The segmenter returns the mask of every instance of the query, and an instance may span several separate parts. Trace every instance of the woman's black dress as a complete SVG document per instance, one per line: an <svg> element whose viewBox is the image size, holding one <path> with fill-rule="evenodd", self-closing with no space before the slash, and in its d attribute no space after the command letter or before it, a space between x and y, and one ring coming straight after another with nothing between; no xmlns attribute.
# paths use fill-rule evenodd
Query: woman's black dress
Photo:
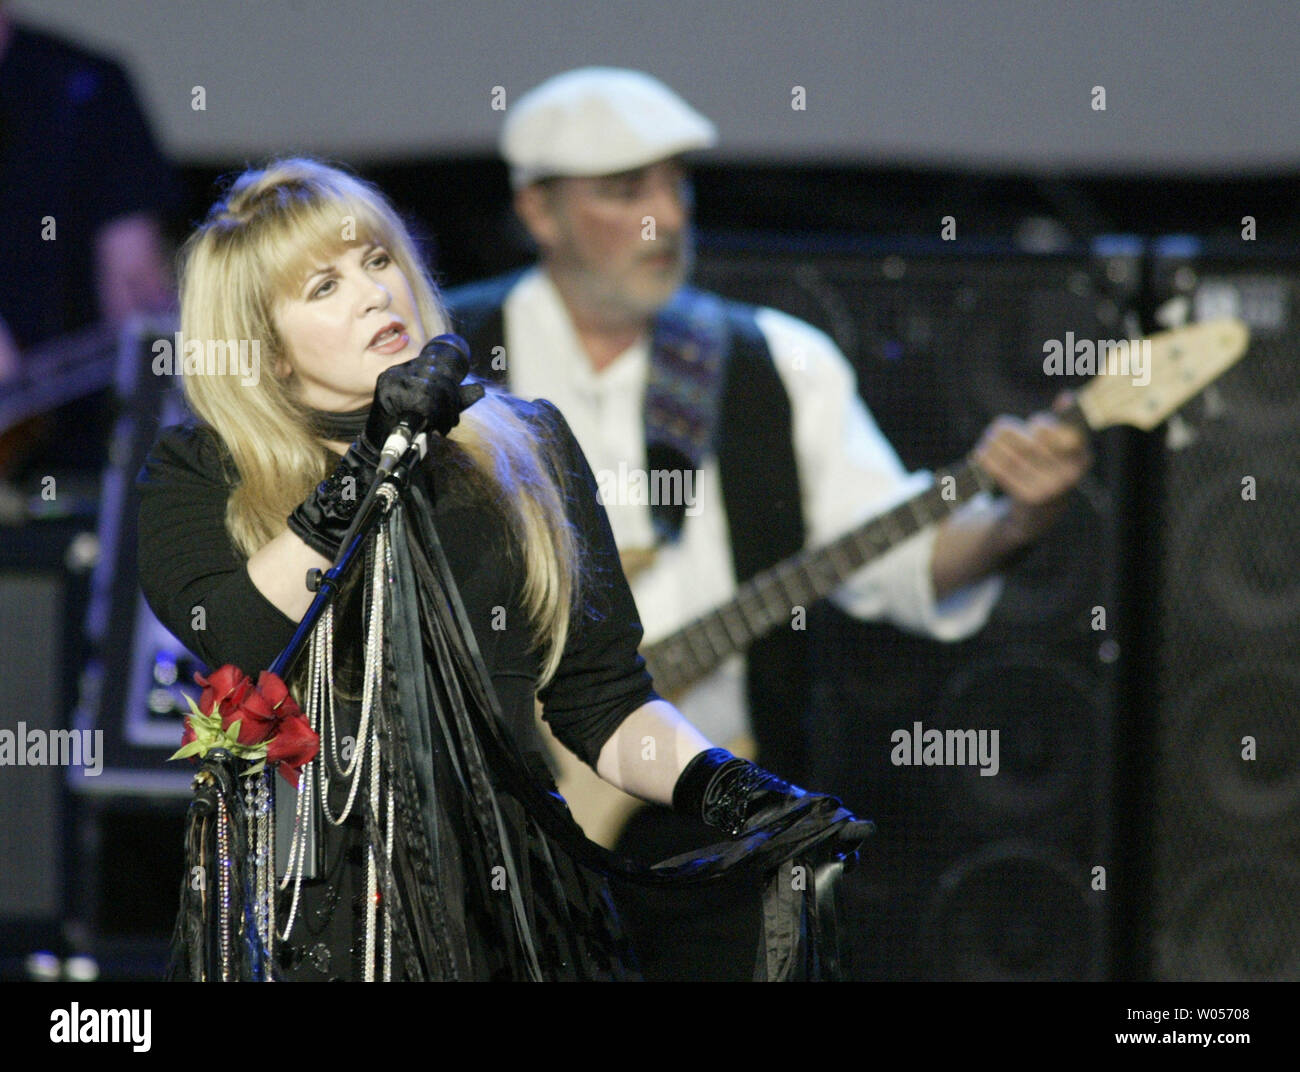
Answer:
<svg viewBox="0 0 1300 1072"><path fill-rule="evenodd" d="M212 668L231 662L254 678L286 646L297 624L267 601L251 580L224 527L226 501L236 473L217 436L208 428L186 425L163 429L137 481L141 495L139 570L145 596L162 623ZM541 436L555 437L568 472L568 514L587 553L583 613L575 616L559 670L541 697L545 717L560 740L592 765L605 741L629 713L656 697L638 650L642 632L589 466L562 417L550 403L511 401ZM407 512L426 502L499 703L505 734L537 777L551 781L533 719L539 664L521 602L522 565L503 518L441 450L434 449L413 477L419 492L405 499ZM569 858L539 827L493 769L487 770L512 858L511 881L519 885L538 963L545 978L628 978L634 969L604 882ZM475 803L458 790L457 758L434 727L433 765L439 806L432 865L436 889L420 887L450 936L447 960L434 976L479 979L523 977L524 970L501 872L473 819ZM277 973L282 979L358 979L365 898L364 831L359 807L343 827L325 827L323 879L305 883L292 935L277 948ZM355 726L360 690L361 586L345 588L336 612L335 693L343 733ZM410 689L408 675L386 658L385 689ZM331 778L331 809L337 814L344 800L341 779ZM395 954L393 977L410 974ZM289 902L282 898L277 919L283 927ZM399 842L396 870L408 865Z"/></svg>

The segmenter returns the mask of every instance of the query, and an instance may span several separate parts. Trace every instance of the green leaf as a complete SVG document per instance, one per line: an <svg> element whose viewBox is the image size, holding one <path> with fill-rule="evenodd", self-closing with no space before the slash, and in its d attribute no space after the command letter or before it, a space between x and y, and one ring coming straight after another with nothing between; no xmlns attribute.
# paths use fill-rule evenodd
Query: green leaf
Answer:
<svg viewBox="0 0 1300 1072"><path fill-rule="evenodd" d="M262 760L244 772L243 777L246 777L259 774L265 769L265 760Z"/></svg>
<svg viewBox="0 0 1300 1072"><path fill-rule="evenodd" d="M174 754L168 757L168 761L182 759L201 754L206 750L200 741L195 740L177 750Z"/></svg>
<svg viewBox="0 0 1300 1072"><path fill-rule="evenodd" d="M214 715L204 715L195 707L193 699L187 695L186 698L189 702L193 712L186 720L198 739L214 741L216 736L220 734L220 719Z"/></svg>

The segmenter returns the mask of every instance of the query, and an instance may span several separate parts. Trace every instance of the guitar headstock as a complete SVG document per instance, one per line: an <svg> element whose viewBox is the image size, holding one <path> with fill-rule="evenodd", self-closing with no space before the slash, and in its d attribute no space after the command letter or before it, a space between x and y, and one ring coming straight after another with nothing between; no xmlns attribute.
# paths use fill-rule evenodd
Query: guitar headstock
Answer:
<svg viewBox="0 0 1300 1072"><path fill-rule="evenodd" d="M1109 372L1098 375L1077 393L1077 404L1093 431L1124 423L1145 430L1152 430L1244 356L1250 338L1246 325L1233 317L1201 322L1156 334L1144 340L1127 340L1126 360L1112 359ZM1098 354L1098 365L1105 365L1105 358Z"/></svg>

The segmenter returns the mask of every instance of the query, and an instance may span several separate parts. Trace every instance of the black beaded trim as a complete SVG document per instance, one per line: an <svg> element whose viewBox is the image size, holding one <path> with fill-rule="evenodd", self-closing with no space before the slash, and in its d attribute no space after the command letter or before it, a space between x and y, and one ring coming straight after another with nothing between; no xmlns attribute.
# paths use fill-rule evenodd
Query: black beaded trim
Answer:
<svg viewBox="0 0 1300 1072"><path fill-rule="evenodd" d="M357 511L361 498L368 492L368 487L363 485L356 471L344 472L345 466L338 466L318 487L318 498L322 508L327 510L331 516L350 521ZM351 481L351 495L345 495L347 481Z"/></svg>
<svg viewBox="0 0 1300 1072"><path fill-rule="evenodd" d="M754 790L770 777L765 770L745 761L740 760L733 764L728 764L718 771L706 790L702 807L702 818L706 824L723 830L732 837L741 835L748 815L749 806Z"/></svg>

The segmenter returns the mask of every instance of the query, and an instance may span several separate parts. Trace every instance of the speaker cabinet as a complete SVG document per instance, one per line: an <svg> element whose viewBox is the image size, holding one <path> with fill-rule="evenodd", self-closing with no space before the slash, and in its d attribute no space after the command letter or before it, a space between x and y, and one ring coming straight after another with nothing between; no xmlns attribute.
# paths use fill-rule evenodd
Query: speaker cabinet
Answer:
<svg viewBox="0 0 1300 1072"><path fill-rule="evenodd" d="M1158 297L1183 300L1195 320L1230 314L1245 320L1253 334L1248 352L1195 407L1164 450L1149 525L1155 580L1155 619L1150 664L1154 668L1152 758L1154 837L1150 938L1151 972L1161 980L1300 980L1300 567L1300 259L1254 251L1248 242L1228 251L1169 243L1155 251L1152 280Z"/></svg>
<svg viewBox="0 0 1300 1072"><path fill-rule="evenodd" d="M844 891L852 907L845 927L857 976L866 979L1103 979L1111 976L1117 869L1111 845L1116 815L1112 756L1126 613L1117 589L1119 504L1128 438L1108 431L1094 442L1095 463L1055 530L1006 574L1003 595L986 627L969 640L950 645L905 633L886 623L856 621L827 604L812 618L815 686L807 733L813 749L813 787L837 793L857 812L878 820L878 833ZM1051 256L941 242L932 247L786 245L767 248L705 246L696 282L730 297L791 312L828 332L857 371L860 394L909 469L933 469L962 459L995 415L1028 416L1075 383L1044 374L1044 345L1050 340L1127 338L1124 314L1141 286L1140 248L1118 244ZM998 731L998 773L985 775L978 766L903 765L894 761L895 732L931 731Z"/></svg>
<svg viewBox="0 0 1300 1072"><path fill-rule="evenodd" d="M65 811L62 767L50 765L28 765L24 741L34 734L49 735L66 727L62 677L65 661L65 584L61 571L31 568L22 572L0 571L0 731L12 736L15 750L0 767L0 940L4 947L32 941L49 941L63 908L63 826ZM18 935L29 932L21 943Z"/></svg>

